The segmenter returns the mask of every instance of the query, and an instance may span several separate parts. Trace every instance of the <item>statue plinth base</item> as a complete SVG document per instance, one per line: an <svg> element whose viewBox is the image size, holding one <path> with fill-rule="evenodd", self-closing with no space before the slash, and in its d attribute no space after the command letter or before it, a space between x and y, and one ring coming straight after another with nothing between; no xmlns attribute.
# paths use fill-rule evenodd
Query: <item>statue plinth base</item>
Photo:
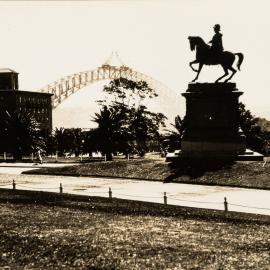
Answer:
<svg viewBox="0 0 270 270"><path fill-rule="evenodd" d="M182 94L186 99L186 109L187 127L182 140L182 156L187 158L204 159L210 158L213 159L234 159L239 155L244 154L246 149L245 142L245 137L239 130L239 97L244 93L237 90L235 83L197 83L193 84L189 84L186 92Z"/></svg>

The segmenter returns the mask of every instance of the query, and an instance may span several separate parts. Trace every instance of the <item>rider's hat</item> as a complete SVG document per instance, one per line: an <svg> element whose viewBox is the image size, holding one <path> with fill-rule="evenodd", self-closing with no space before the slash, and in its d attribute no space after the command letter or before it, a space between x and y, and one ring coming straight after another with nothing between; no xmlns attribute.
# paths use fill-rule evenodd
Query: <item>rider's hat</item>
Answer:
<svg viewBox="0 0 270 270"><path fill-rule="evenodd" d="M220 25L219 24L215 24L213 28L218 31L220 31Z"/></svg>

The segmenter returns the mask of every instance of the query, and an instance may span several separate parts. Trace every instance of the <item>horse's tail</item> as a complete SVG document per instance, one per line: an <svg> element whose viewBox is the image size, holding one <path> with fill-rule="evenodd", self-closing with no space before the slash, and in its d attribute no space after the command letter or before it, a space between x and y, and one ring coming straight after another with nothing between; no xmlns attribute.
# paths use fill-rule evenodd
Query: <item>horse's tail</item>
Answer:
<svg viewBox="0 0 270 270"><path fill-rule="evenodd" d="M245 56L241 53L235 53L235 56L236 54L239 58L237 63L237 67L240 72L240 67L243 61L244 57Z"/></svg>

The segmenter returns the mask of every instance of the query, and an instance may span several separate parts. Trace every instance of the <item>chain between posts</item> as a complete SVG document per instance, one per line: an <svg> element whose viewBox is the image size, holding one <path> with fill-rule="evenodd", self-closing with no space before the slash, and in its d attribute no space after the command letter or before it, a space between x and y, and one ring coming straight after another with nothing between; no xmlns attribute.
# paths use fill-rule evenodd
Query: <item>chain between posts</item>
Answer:
<svg viewBox="0 0 270 270"><path fill-rule="evenodd" d="M195 203L215 204L223 204L224 206L224 212L228 212L229 210L229 203L226 197L224 197L224 201L222 202L214 202L198 201L186 200L174 198L171 196L167 196L167 192L163 192L163 201L164 205L168 205L168 197L172 200L188 202ZM17 190L17 187L21 187L25 188L32 189L42 190L42 188L29 187L29 186L17 184L13 178L12 183L12 190ZM230 203L230 205L239 207L243 207L253 209L258 209L269 210L270 212L270 208L258 207L251 206L247 205L236 204ZM114 194L122 196L132 197L153 198L157 199L162 197L152 196L148 196L132 195L116 193L114 193ZM112 199L112 191L111 187L109 187L108 196L109 194L109 199ZM59 193L62 194L63 192L63 187L62 183L60 183L59 188ZM94 192L93 190L93 193L108 193L106 192ZM11 184L6 184L4 185L0 185L1 186L8 186ZM56 188L43 188L46 189L58 189Z"/></svg>

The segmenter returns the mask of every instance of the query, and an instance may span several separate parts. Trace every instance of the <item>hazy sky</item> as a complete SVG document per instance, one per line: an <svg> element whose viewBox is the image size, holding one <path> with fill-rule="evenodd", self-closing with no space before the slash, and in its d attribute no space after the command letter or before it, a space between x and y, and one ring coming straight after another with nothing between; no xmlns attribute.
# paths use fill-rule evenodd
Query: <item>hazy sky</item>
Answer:
<svg viewBox="0 0 270 270"><path fill-rule="evenodd" d="M264 117L270 119L270 89L269 85L270 45L270 21L269 16L270 4L268 0L263 1L197 0L132 1L125 1L4 1L0 1L0 31L1 35L0 52L0 67L10 67L20 73L20 90L36 90L62 77L80 71L93 69L103 64L107 59L113 50L117 51L126 65L151 76L162 82L178 94L184 107L184 98L179 94L187 89L187 84L195 77L195 73L189 68L188 63L195 59L195 54L189 50L188 35L200 36L207 42L213 37L213 25L219 22L223 36L223 42L225 50L243 53L245 57L241 71L236 74L233 80L244 94L241 99L256 116ZM224 73L219 65L218 67L203 67L199 82L213 81ZM60 106L66 109L75 105L86 104L85 98L79 97L72 103L72 97Z"/></svg>

